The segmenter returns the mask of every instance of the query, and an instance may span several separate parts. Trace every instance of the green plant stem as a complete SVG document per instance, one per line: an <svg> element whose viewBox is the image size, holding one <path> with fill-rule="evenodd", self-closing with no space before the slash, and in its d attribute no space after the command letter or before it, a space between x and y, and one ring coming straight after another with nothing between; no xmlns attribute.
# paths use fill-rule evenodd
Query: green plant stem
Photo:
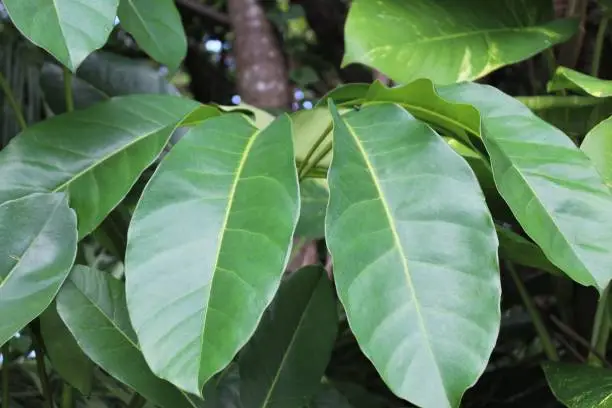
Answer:
<svg viewBox="0 0 612 408"><path fill-rule="evenodd" d="M61 407L64 408L72 408L73 406L73 389L71 385L66 382L64 382L62 392L62 403Z"/></svg>
<svg viewBox="0 0 612 408"><path fill-rule="evenodd" d="M64 88L66 104L66 109L69 113L74 110L74 103L72 89L72 74L67 67L63 67L64 84Z"/></svg>
<svg viewBox="0 0 612 408"><path fill-rule="evenodd" d="M317 166L322 159L331 151L332 147L332 143L330 141L323 149L314 159L306 164L303 169L299 174L299 180L302 181L309 172L312 169Z"/></svg>
<svg viewBox="0 0 612 408"><path fill-rule="evenodd" d="M38 327L32 326L32 341L34 348L37 370L39 378L40 379L44 398L47 408L54 408L53 397L50 386L49 379L47 375L44 359L44 354L42 346L42 341Z"/></svg>
<svg viewBox="0 0 612 408"><path fill-rule="evenodd" d="M141 396L140 394L136 393L134 393L131 399L128 404L127 408L142 408L146 403L146 399Z"/></svg>
<svg viewBox="0 0 612 408"><path fill-rule="evenodd" d="M606 102L606 98L599 98L587 96L550 96L521 97L514 97L520 102L527 106L529 108L535 110L539 110L555 108L569 108L593 106Z"/></svg>
<svg viewBox="0 0 612 408"><path fill-rule="evenodd" d="M549 72L550 77L554 76L557 67L557 63L553 48L548 48L544 53L546 60Z"/></svg>
<svg viewBox="0 0 612 408"><path fill-rule="evenodd" d="M610 323L608 313L608 303L610 286L607 286L600 296L598 303L594 320L591 341L591 347L593 351L590 352L588 358L588 363L595 366L602 366L602 361L594 352L605 357L610 331Z"/></svg>
<svg viewBox="0 0 612 408"><path fill-rule="evenodd" d="M600 64L606 32L609 21L609 17L604 16L601 21L597 33L594 48L594 54L592 60L591 75L597 77L599 73Z"/></svg>
<svg viewBox="0 0 612 408"><path fill-rule="evenodd" d="M7 99L9 104L13 110L16 118L22 130L24 130L27 126L22 110L17 102L11 89L3 74L0 71L0 87Z"/></svg>
<svg viewBox="0 0 612 408"><path fill-rule="evenodd" d="M311 147L308 152L306 156L302 162L298 170L298 174L303 174L304 170L308 165L310 159L314 154L317 149L323 142L327 137L332 129L333 125L331 122L330 124L319 138L315 142Z"/></svg>
<svg viewBox="0 0 612 408"><path fill-rule="evenodd" d="M559 361L559 359L556 348L535 304L517 273L512 262L506 262L507 268L516 286L520 296L533 322L537 333L540 338L544 351L550 361Z"/></svg>
<svg viewBox="0 0 612 408"><path fill-rule="evenodd" d="M9 407L9 374L10 376L9 369L9 344L8 342L2 346L2 354L3 358L2 371L2 407Z"/></svg>

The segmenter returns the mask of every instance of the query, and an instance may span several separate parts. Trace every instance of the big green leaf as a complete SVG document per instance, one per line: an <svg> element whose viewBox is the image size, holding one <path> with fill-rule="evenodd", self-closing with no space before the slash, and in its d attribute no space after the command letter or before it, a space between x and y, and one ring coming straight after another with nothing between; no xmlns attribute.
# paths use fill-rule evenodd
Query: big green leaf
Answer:
<svg viewBox="0 0 612 408"><path fill-rule="evenodd" d="M0 345L6 343L11 337L44 311L50 304L68 275L76 254L77 237L75 213L68 206L67 197L62 192L52 194L33 194L19 199L6 202L0 205Z"/></svg>
<svg viewBox="0 0 612 408"><path fill-rule="evenodd" d="M112 30L117 12L118 0L4 0L4 4L12 20L23 35L35 44L45 49L71 70L75 71L81 63L90 53L103 46Z"/></svg>
<svg viewBox="0 0 612 408"><path fill-rule="evenodd" d="M526 107L511 97L492 87L467 83L438 89L441 96L455 102L470 103L479 110L482 122L482 135L489 155L496 184L500 193L525 231L553 263L576 281L584 285L593 285L602 290L612 278L612 206L612 195L590 160L566 135L537 117Z"/></svg>
<svg viewBox="0 0 612 408"><path fill-rule="evenodd" d="M126 263L127 296L130 315L148 363L156 374L187 391L198 394L206 381L227 365L252 335L265 309L272 300L287 262L293 235L299 214L299 194L292 142L291 123L285 114L260 131L243 115L231 113L208 121L188 132L166 157L147 186L137 207L129 230Z"/></svg>
<svg viewBox="0 0 612 408"><path fill-rule="evenodd" d="M612 188L612 116L597 125L587 134L581 145L581 150L584 151L591 160L609 187Z"/></svg>
<svg viewBox="0 0 612 408"><path fill-rule="evenodd" d="M57 312L56 304L52 303L40 317L40 324L41 332L44 340L46 355L51 361L54 369L59 373L62 378L84 395L88 396L92 388L94 364L83 352Z"/></svg>
<svg viewBox="0 0 612 408"><path fill-rule="evenodd" d="M353 408L347 398L335 388L331 385L325 384L318 393L306 407L307 408Z"/></svg>
<svg viewBox="0 0 612 408"><path fill-rule="evenodd" d="M229 363L231 364L205 384L203 393L205 398L202 408L243 408L240 399L240 377L239 368L236 363Z"/></svg>
<svg viewBox="0 0 612 408"><path fill-rule="evenodd" d="M333 258L336 286L350 325L362 350L371 360L386 383L395 394L421 407L457 407L464 392L483 372L497 337L500 321L500 286L497 257L497 239L493 223L475 177L468 165L430 128L397 105L382 103L364 107L341 118L334 112L334 151L328 177L330 196L326 222L326 240Z"/></svg>
<svg viewBox="0 0 612 408"><path fill-rule="evenodd" d="M82 109L114 96L151 93L178 95L179 91L167 81L159 71L152 66L149 60L138 60L103 51L97 51L84 60L72 80L72 85L75 107ZM63 73L61 67L48 61L43 67L41 74L41 86L45 95L45 99L55 114L64 113L66 108Z"/></svg>
<svg viewBox="0 0 612 408"><path fill-rule="evenodd" d="M180 16L173 0L129 0L120 0L118 11L121 26L127 30L134 38L139 46L150 56L157 61L166 65L170 71L176 70L187 53L187 42Z"/></svg>
<svg viewBox="0 0 612 408"><path fill-rule="evenodd" d="M557 399L569 408L607 408L612 406L612 370L584 365L561 363L546 363L543 366L549 385Z"/></svg>
<svg viewBox="0 0 612 408"><path fill-rule="evenodd" d="M337 333L337 314L334 290L324 268L317 266L309 266L301 269L292 274L282 285L275 300L265 315L256 333L241 353L239 365L241 386L240 392L243 408L302 407L315 395L319 388L322 376L329 361Z"/></svg>
<svg viewBox="0 0 612 408"><path fill-rule="evenodd" d="M566 67L558 67L552 79L547 86L548 92L568 89L581 91L583 92L596 97L612 97L612 81L608 80L604 80L576 71Z"/></svg>
<svg viewBox="0 0 612 408"><path fill-rule="evenodd" d="M441 85L477 79L503 66L521 61L571 37L577 29L577 21L569 20L550 21L552 14L552 3L547 0L518 1L514 0L485 1L481 0L466 0L458 2L454 0L384 0L380 1L354 0L345 27L346 48L343 65L357 62L373 67L397 81L408 82L423 77L429 78Z"/></svg>
<svg viewBox="0 0 612 408"><path fill-rule="evenodd" d="M167 408L195 406L187 396L168 383L156 377L150 370L140 352L135 334L131 326L126 305L124 287L122 282L113 278L110 274L83 266L76 265L57 297L57 309L60 316L84 352L96 363L116 379L131 387L147 399L160 406Z"/></svg>
<svg viewBox="0 0 612 408"><path fill-rule="evenodd" d="M152 163L161 152L172 132L185 116L198 109L199 103L171 96L154 95L117 97L89 108L54 117L29 128L13 139L9 145L0 152L0 172L4 181L0 186L0 203L36 192L68 191L70 198L70 206L76 210L78 217L79 236L83 237L93 230L127 193L145 168ZM219 114L216 109L205 110L207 115Z"/></svg>

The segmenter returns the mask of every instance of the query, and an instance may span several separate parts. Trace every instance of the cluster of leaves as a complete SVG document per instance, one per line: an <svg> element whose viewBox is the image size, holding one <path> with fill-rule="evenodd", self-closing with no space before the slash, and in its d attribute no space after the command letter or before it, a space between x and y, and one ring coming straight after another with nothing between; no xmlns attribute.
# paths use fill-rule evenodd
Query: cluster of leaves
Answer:
<svg viewBox="0 0 612 408"><path fill-rule="evenodd" d="M21 34L53 56L59 64L46 64L40 81L52 117L29 126L4 76L0 84L22 130L0 153L0 342L3 346L3 405L12 406L8 372L22 335L32 338L43 396L51 407L55 398L45 370L45 357L65 383L64 407L72 407L71 386L90 396L96 375L112 377L127 387L122 398L134 407L148 403L162 407L349 407L367 404L324 376L336 344L350 332L393 395L420 407L456 407L486 369L501 329L500 259L520 291L550 362L544 368L556 397L572 408L604 403L611 393L609 369L560 363L557 348L515 269L515 265L536 268L596 289L601 293L594 331L592 365L603 365L609 331L608 288L612 275L612 170L610 162L612 119L602 120L579 143L516 99L491 86L472 82L503 66L522 61L571 38L579 28L576 19L553 20L550 1L453 1L353 0L346 25L345 63L364 63L404 85L391 88L381 83L342 85L322 98L313 109L275 116L256 109L201 104L182 97L153 70L142 81L158 83L158 94L138 94L136 85L126 96L115 83L135 66L97 50L105 44L116 19L150 57L175 71L185 55L187 41L173 1L121 0L85 1L3 0L8 15ZM549 92L572 92L597 107L612 95L612 83L560 66L548 84ZM313 265L285 275L295 237L324 240L333 260L333 283L324 267ZM92 240L105 246L120 266L117 271L89 261L86 244ZM437 44L453 44L448 53L436 54Z"/></svg>

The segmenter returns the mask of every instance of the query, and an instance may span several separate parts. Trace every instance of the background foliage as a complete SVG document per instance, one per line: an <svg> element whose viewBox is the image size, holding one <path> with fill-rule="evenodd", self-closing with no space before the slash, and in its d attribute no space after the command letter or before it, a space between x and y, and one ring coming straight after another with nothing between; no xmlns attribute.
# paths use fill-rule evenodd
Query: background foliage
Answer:
<svg viewBox="0 0 612 408"><path fill-rule="evenodd" d="M0 281L1 407L94 407L311 408L608 406L612 394L608 339L611 327L609 284L612 277L612 78L612 4L606 0L436 0L276 0L0 0Z"/></svg>

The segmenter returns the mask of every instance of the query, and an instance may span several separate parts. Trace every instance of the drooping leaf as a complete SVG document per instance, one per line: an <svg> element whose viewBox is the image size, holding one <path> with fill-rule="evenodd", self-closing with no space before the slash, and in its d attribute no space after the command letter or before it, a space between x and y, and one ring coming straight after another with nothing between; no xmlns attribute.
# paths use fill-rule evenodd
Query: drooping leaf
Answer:
<svg viewBox="0 0 612 408"><path fill-rule="evenodd" d="M608 80L604 80L576 71L566 67L558 67L552 79L547 85L547 89L549 92L567 89L583 92L596 97L612 97L612 81Z"/></svg>
<svg viewBox="0 0 612 408"><path fill-rule="evenodd" d="M612 116L597 125L587 134L580 147L583 152L590 158L594 165L602 176L608 187L612 188Z"/></svg>
<svg viewBox="0 0 612 408"><path fill-rule="evenodd" d="M239 104L234 106L220 105L216 105L219 109L225 112L243 112L252 119L257 128L261 129L267 126L272 123L275 118L272 114L248 104L244 103Z"/></svg>
<svg viewBox="0 0 612 408"><path fill-rule="evenodd" d="M89 56L81 65L73 77L72 84L74 102L77 109L85 108L110 97L133 94L162 94L179 95L178 90L166 80L160 72L152 67L149 61L129 58L108 52L98 51ZM55 114L65 113L65 101L64 82L62 70L58 65L48 62L43 67L41 79L41 86L44 91L46 100Z"/></svg>
<svg viewBox="0 0 612 408"><path fill-rule="evenodd" d="M199 103L171 96L153 95L137 95L116 98L89 108L54 117L25 130L0 152L0 172L4 181L0 186L0 203L36 192L68 191L70 198L70 205L78 213L79 236L83 237L93 230L127 193L145 168L152 163L161 152L172 132L185 116L198 110ZM216 110L205 109L207 115L215 115ZM191 116L184 121L192 121Z"/></svg>
<svg viewBox="0 0 612 408"><path fill-rule="evenodd" d="M139 349L136 336L131 326L126 305L124 287L122 282L113 278L109 274L83 266L76 265L57 297L57 309L60 316L84 352L96 363L116 379L128 385L147 399L163 408L186 407L194 407L188 396L154 375L147 365Z"/></svg>
<svg viewBox="0 0 612 408"><path fill-rule="evenodd" d="M358 62L377 69L396 81L409 82L419 78L429 78L439 84L448 84L477 79L503 66L521 61L571 37L578 27L576 20L564 20L552 21L552 3L546 0L519 1L505 0L490 2L479 0L466 0L459 2L452 0L414 0L409 2L402 0L354 0L345 27L346 48L343 65Z"/></svg>
<svg viewBox="0 0 612 408"><path fill-rule="evenodd" d="M549 385L557 399L569 408L606 408L611 406L612 396L612 370L584 365L561 363L554 363L551 362L543 364L543 368Z"/></svg>
<svg viewBox="0 0 612 408"><path fill-rule="evenodd" d="M42 336L44 340L46 355L51 361L54 369L59 373L61 377L82 394L88 396L92 389L94 364L83 352L57 312L55 301L45 311L40 317L40 325Z"/></svg>
<svg viewBox="0 0 612 408"><path fill-rule="evenodd" d="M150 0L120 0L118 11L121 26L133 36L139 46L152 58L168 67L170 71L176 70L187 53L187 41L181 19L173 0L157 0L152 4Z"/></svg>
<svg viewBox="0 0 612 408"><path fill-rule="evenodd" d="M253 333L261 316L275 294L285 267L299 213L299 195L291 135L291 124L287 116L281 116L265 129L259 131L244 115L228 114L207 121L188 132L166 157L147 186L137 207L129 230L126 263L127 296L130 315L148 363L157 375L192 393L199 393L204 383L228 364Z"/></svg>
<svg viewBox="0 0 612 408"><path fill-rule="evenodd" d="M242 404L244 408L302 407L315 395L319 388L322 376L329 361L337 333L337 313L334 291L325 269L319 266L309 266L294 272L282 285L275 300L265 314L256 333L243 350L239 360L241 386L240 391Z"/></svg>
<svg viewBox="0 0 612 408"><path fill-rule="evenodd" d="M500 287L497 258L497 239L493 223L475 177L467 164L429 127L395 104L375 104L341 117L334 111L334 152L328 177L330 196L326 222L326 239L334 261L334 275L339 296L345 308L349 324L360 346L393 392L421 407L457 407L465 390L483 373L497 336L500 322Z"/></svg>
<svg viewBox="0 0 612 408"><path fill-rule="evenodd" d="M98 0L93 2L88 0L4 0L4 5L11 19L22 34L35 44L46 50L72 71L74 72L85 58L91 53L104 45L114 25L114 20L117 14L118 0Z"/></svg>
<svg viewBox="0 0 612 408"><path fill-rule="evenodd" d="M310 240L324 238L325 216L329 194L327 183L326 179L307 179L303 180L300 184L301 209L300 218L295 233L298 236Z"/></svg>
<svg viewBox="0 0 612 408"><path fill-rule="evenodd" d="M554 275L560 275L562 272L548 260L542 251L538 246L519 235L506 228L500 227L496 227L499 241L499 251L502 258L507 259L516 264L533 268L548 272Z"/></svg>
<svg viewBox="0 0 612 408"><path fill-rule="evenodd" d="M483 137L491 163L494 177L498 190L527 234L543 251L549 260L573 279L582 284L604 288L612 275L609 266L612 261L612 197L601 177L587 156L570 141L566 135L537 117L526 107L515 99L492 87L473 83L437 87L437 93L442 99L458 104L470 104L478 110L481 120L480 126L474 123L474 116L459 115L438 104L415 103L415 97L408 95L412 84L391 90L376 97L377 101L391 101L399 103L412 113L419 112L423 105L437 115L421 118L434 125L454 120L462 128L478 137ZM430 100L423 95L422 100Z"/></svg>
<svg viewBox="0 0 612 408"><path fill-rule="evenodd" d="M583 285L592 285L602 290L612 278L612 250L612 195L590 160L566 135L537 117L527 108L515 99L492 87L470 83L438 88L441 97L452 101L473 104L479 111L482 119L482 135L491 160L492 169L498 190L527 234L542 250L551 261L573 279Z"/></svg>
<svg viewBox="0 0 612 408"><path fill-rule="evenodd" d="M365 97L369 87L369 84L363 83L350 83L338 86L327 93L318 101L315 107L326 107L329 100L333 100L336 105L352 102L358 103L361 99Z"/></svg>
<svg viewBox="0 0 612 408"><path fill-rule="evenodd" d="M0 345L6 343L11 337L44 311L50 304L68 275L76 255L77 239L75 213L68 206L68 199L62 192L52 194L34 194L0 204Z"/></svg>

